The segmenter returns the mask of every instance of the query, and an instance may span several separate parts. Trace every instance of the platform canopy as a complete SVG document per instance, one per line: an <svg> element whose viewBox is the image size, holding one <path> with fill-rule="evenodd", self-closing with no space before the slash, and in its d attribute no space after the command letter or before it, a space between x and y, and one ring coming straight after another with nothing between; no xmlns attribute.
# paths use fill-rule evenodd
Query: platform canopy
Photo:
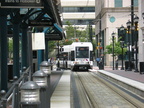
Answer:
<svg viewBox="0 0 144 108"><path fill-rule="evenodd" d="M61 15L60 17L61 11L61 4L60 0L27 0L27 2L24 1L26 0L1 0L1 4L0 8L5 9L6 9L11 12L9 12L7 24L8 24L8 36L12 36L12 27L13 23L20 23L21 27L22 26L26 25L31 27L33 33L34 32L44 32L46 33L46 37L50 40L61 40L66 37L65 36L64 32L62 28Z"/></svg>

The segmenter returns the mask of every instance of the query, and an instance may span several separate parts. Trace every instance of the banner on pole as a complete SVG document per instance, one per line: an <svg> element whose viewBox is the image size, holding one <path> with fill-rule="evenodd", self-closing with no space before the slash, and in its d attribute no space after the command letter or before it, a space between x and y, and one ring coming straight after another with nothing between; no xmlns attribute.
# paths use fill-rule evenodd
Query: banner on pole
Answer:
<svg viewBox="0 0 144 108"><path fill-rule="evenodd" d="M45 34L43 33L32 33L32 49L35 50L40 50L45 49Z"/></svg>

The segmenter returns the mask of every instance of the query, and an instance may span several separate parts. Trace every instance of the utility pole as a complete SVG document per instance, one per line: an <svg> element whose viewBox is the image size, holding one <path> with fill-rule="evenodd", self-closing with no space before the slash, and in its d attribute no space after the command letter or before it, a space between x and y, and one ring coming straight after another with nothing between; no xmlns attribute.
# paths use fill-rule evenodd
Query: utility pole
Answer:
<svg viewBox="0 0 144 108"><path fill-rule="evenodd" d="M92 41L92 26L90 22L89 23L89 37L91 43Z"/></svg>

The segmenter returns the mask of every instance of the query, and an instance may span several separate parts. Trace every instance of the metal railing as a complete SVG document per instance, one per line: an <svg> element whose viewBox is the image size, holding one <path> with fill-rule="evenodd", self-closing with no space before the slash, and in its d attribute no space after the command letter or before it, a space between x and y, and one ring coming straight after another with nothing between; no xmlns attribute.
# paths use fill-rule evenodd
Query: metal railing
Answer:
<svg viewBox="0 0 144 108"><path fill-rule="evenodd" d="M20 104L19 100L20 102L19 90L20 86L31 78L29 78L29 73L31 73L31 67L29 67L23 72L22 73L19 79L13 82L12 86L11 86L6 94L1 94L0 104L0 108L8 108L6 107L11 106L13 108L19 108L19 102Z"/></svg>

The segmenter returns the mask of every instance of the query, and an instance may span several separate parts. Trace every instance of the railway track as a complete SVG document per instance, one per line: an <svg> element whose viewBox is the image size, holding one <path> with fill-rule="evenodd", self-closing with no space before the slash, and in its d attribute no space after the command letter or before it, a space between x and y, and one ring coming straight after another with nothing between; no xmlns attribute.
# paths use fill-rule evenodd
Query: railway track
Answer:
<svg viewBox="0 0 144 108"><path fill-rule="evenodd" d="M72 84L72 90L73 88L72 97L73 103L71 107L72 108L142 108L144 107L144 103L140 101L129 95L115 86L109 83L92 72L72 72L72 83L76 83L74 88L74 84Z"/></svg>

